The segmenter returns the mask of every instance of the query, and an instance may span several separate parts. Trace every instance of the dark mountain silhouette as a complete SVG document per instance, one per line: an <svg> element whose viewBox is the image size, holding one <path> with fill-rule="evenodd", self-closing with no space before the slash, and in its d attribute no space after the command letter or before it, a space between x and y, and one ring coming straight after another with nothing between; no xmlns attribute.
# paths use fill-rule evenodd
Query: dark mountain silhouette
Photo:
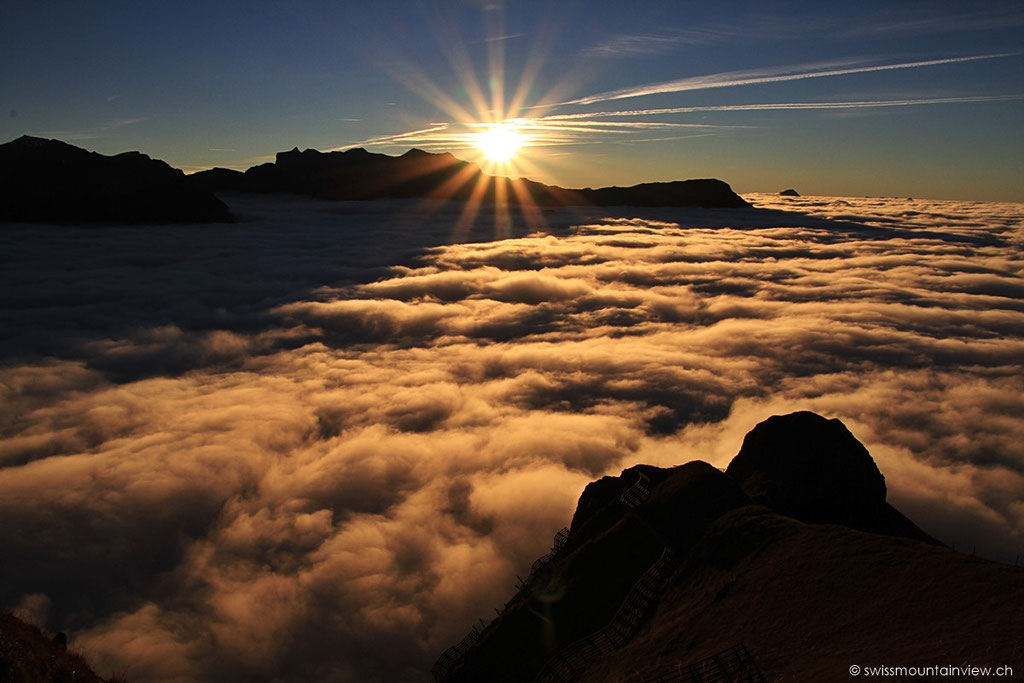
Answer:
<svg viewBox="0 0 1024 683"><path fill-rule="evenodd" d="M192 174L188 180L202 190L217 192L291 192L329 200L358 200L404 198L426 198L468 200L473 196L484 202L532 203L542 206L657 206L741 208L750 206L719 179L706 179L641 184L629 187L569 190L524 179L507 182L487 176L474 164L459 160L449 153L435 154L413 149L398 157L368 152L361 148L325 153L309 149L302 151L278 152L275 162L252 167L244 173L217 168Z"/></svg>
<svg viewBox="0 0 1024 683"><path fill-rule="evenodd" d="M729 208L750 207L725 183L714 178L591 189L569 190L524 179L512 181L485 175L477 166L447 154L435 154L413 149L398 157L372 153L362 149L323 153L313 150L280 152L274 162L252 167L245 172L216 168L189 175L136 151L107 157L60 141L25 136L0 146L0 220L14 221L160 223L231 221L229 210L213 192L294 193L329 200L418 198L468 200L544 206L663 206Z"/></svg>
<svg viewBox="0 0 1024 683"><path fill-rule="evenodd" d="M29 221L113 221L129 223L168 223L225 221L231 219L227 207L216 197L188 182L181 171L136 151L109 156L87 151L60 141L24 136L0 146L0 220Z"/></svg>
<svg viewBox="0 0 1024 683"><path fill-rule="evenodd" d="M886 502L886 488L884 478L866 449L839 420L828 420L811 412L798 412L790 415L773 417L759 424L745 436L741 450L731 462L726 471L754 501L785 515L810 523L832 523L867 532L912 538L931 543L938 543Z"/></svg>
<svg viewBox="0 0 1024 683"><path fill-rule="evenodd" d="M794 189L790 188L784 190L779 193L781 196L794 197L800 197L799 193Z"/></svg>
<svg viewBox="0 0 1024 683"><path fill-rule="evenodd" d="M587 485L568 529L558 535L551 553L538 561L494 621L477 626L463 641L442 654L432 672L439 681L662 681L759 680L818 681L847 680L850 665L1024 665L1024 569L954 552L935 541L886 503L885 481L868 452L839 421L803 412L767 419L752 430L725 473L700 460L666 469L641 464ZM722 678L718 666L740 671L746 661L746 676ZM689 678L686 667L697 661L700 669L705 677Z"/></svg>

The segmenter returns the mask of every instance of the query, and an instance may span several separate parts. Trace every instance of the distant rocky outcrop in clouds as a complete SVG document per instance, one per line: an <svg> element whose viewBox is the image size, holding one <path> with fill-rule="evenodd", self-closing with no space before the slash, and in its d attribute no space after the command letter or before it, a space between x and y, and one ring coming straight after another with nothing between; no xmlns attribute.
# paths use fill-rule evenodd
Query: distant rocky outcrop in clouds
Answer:
<svg viewBox="0 0 1024 683"><path fill-rule="evenodd" d="M413 149L398 157L368 152L361 148L325 153L310 149L277 153L275 162L252 167L243 173L220 168L195 173L188 178L197 188L217 192L289 192L329 200L355 200L411 198L470 200L546 206L607 206L744 208L750 205L733 192L727 183L716 179L703 179L641 184L627 187L570 190L523 179L508 181L487 176L474 164L459 160L449 153L437 154Z"/></svg>
<svg viewBox="0 0 1024 683"><path fill-rule="evenodd" d="M130 152L109 156L87 151L61 141L24 136L0 146L0 220L42 222L85 222L108 221L128 223L181 223L227 221L231 218L226 205L210 193L188 182L181 171L139 152Z"/></svg>
<svg viewBox="0 0 1024 683"><path fill-rule="evenodd" d="M868 452L839 420L802 412L769 418L747 434L741 450L724 473L701 460L666 469L641 464L589 484L581 496L569 530L558 536L551 554L540 560L493 622L477 626L464 641L443 653L433 671L439 682L516 681L845 680L852 665L926 666L968 662L995 666L1024 664L1024 620L1018 607L1024 600L1024 569L954 552L941 545L886 503L885 480ZM748 666L748 677L722 679L718 666ZM699 661L703 677L689 678L687 666Z"/></svg>

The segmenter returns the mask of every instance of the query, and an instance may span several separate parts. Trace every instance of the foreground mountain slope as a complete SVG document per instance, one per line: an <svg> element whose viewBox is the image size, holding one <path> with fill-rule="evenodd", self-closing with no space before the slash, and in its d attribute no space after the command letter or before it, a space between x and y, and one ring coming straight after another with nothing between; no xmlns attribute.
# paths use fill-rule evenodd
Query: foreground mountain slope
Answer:
<svg viewBox="0 0 1024 683"><path fill-rule="evenodd" d="M868 453L841 422L805 412L770 418L750 432L727 474L699 461L668 469L640 465L588 485L580 499L569 533L538 565L495 620L443 655L434 670L436 679L450 681L567 681L680 680L681 668L743 642L768 680L803 681L845 680L851 665L915 666L933 664L1024 665L1024 620L1017 606L1024 603L1024 569L957 553L942 546L887 503L884 479Z"/></svg>
<svg viewBox="0 0 1024 683"><path fill-rule="evenodd" d="M0 615L0 683L103 683L80 655L67 650L65 634L59 634L54 638L47 638L38 628L22 621L4 610Z"/></svg>
<svg viewBox="0 0 1024 683"><path fill-rule="evenodd" d="M1024 619L1018 606L1024 603L1024 570L916 541L868 534L830 525L810 525L752 506L725 515L712 526L662 595L652 617L625 647L594 660L577 680L600 682L644 679L669 674L691 662L702 660L736 643L744 642L769 681L847 681L849 666L1008 665L1024 671Z"/></svg>

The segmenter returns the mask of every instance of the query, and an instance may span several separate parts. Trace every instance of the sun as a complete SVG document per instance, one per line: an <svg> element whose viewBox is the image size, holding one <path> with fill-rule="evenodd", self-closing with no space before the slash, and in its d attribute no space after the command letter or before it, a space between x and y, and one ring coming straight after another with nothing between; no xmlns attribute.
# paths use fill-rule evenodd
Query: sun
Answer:
<svg viewBox="0 0 1024 683"><path fill-rule="evenodd" d="M523 134L513 125L505 123L490 124L482 131L474 135L474 143L489 161L502 163L510 161L516 153L526 142Z"/></svg>

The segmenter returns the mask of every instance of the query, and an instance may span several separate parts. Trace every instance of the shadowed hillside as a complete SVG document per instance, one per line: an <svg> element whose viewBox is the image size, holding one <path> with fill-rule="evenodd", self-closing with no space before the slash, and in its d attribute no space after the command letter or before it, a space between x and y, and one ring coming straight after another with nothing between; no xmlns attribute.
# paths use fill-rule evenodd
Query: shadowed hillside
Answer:
<svg viewBox="0 0 1024 683"><path fill-rule="evenodd" d="M639 465L589 484L580 498L571 526L490 624L476 627L466 640L444 653L433 670L437 681L623 681L686 680L685 667L700 660L708 675L715 674L715 655L743 642L767 680L802 681L844 680L851 665L916 666L971 663L983 666L1024 664L1024 620L1018 607L1024 600L1024 569L954 552L934 540L886 502L885 480L867 451L839 421L801 412L767 419L750 432L725 474L700 460L669 469Z"/></svg>

